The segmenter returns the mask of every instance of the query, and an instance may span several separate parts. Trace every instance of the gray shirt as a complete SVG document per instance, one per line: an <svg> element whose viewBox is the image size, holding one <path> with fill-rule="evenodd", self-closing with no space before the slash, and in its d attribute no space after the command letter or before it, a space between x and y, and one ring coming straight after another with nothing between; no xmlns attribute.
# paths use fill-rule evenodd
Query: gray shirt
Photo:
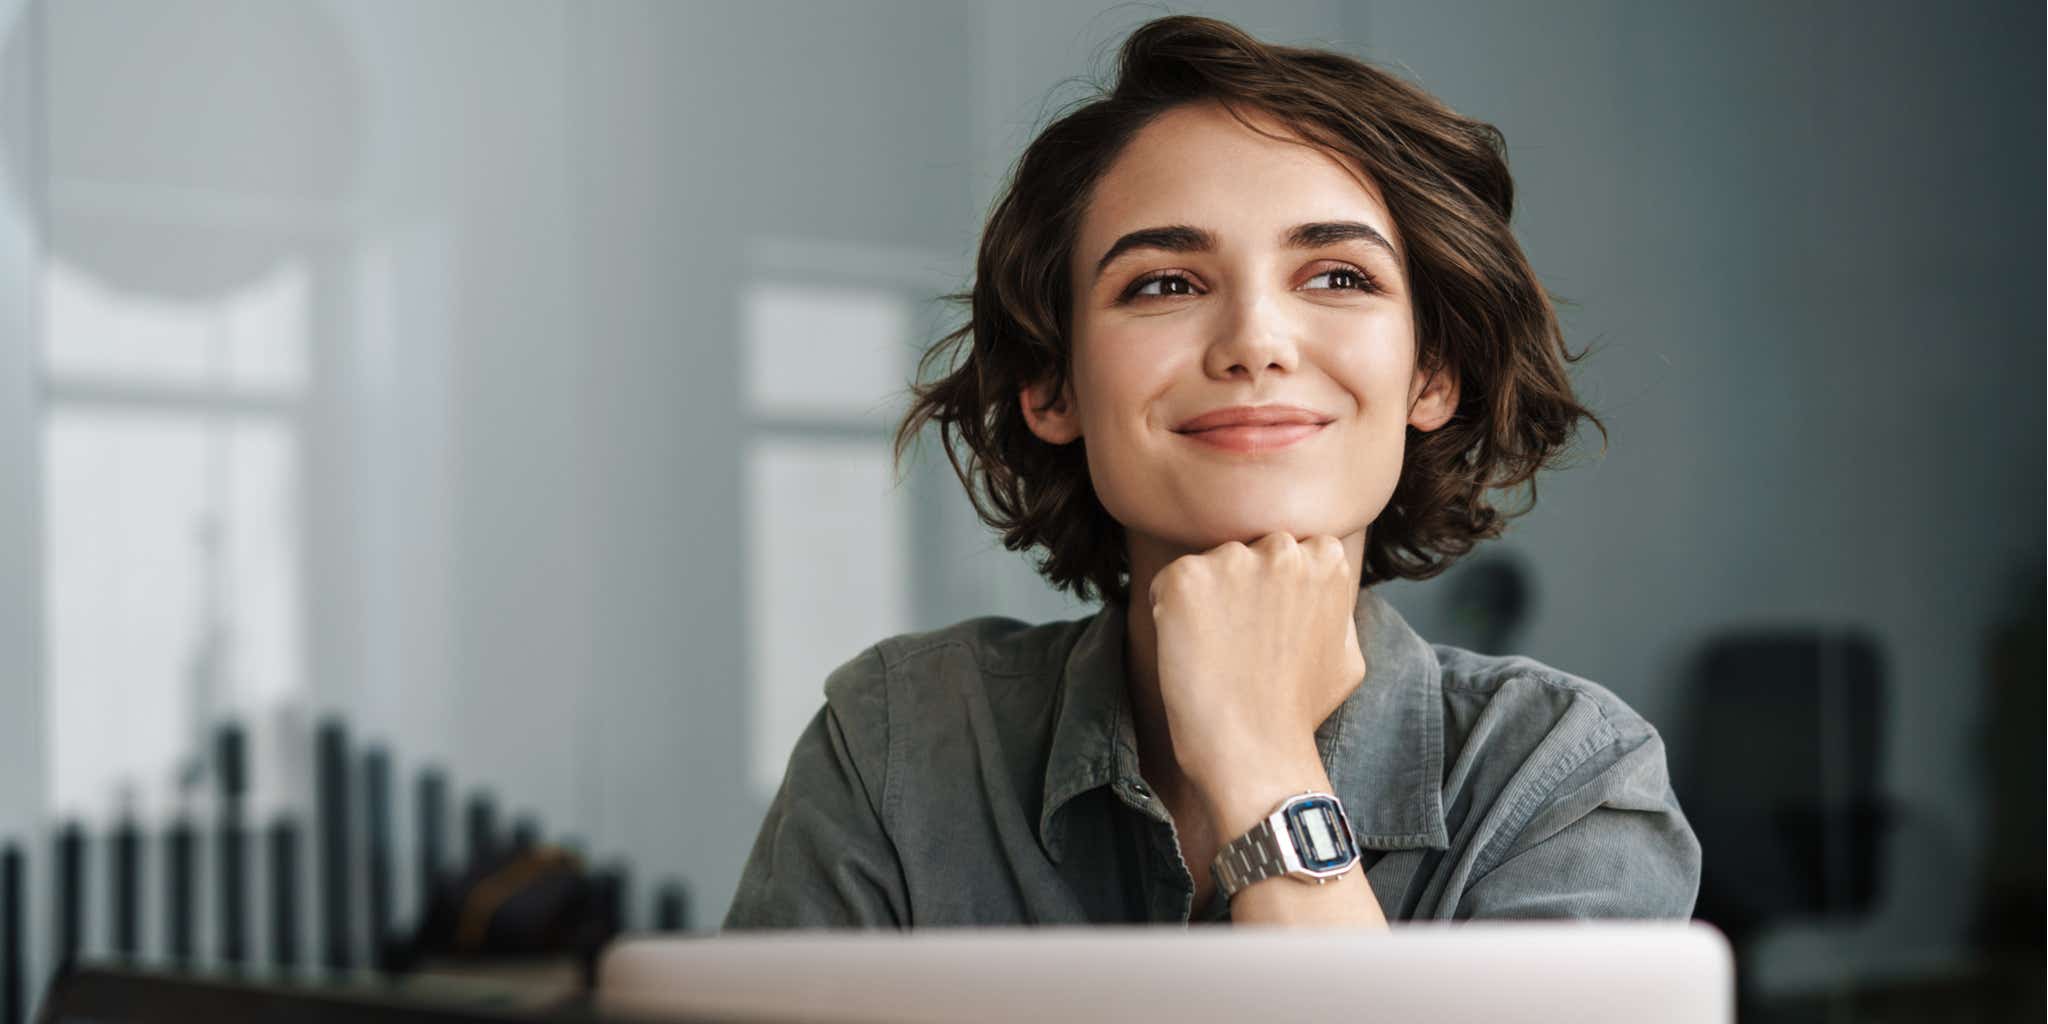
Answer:
<svg viewBox="0 0 2048 1024"><path fill-rule="evenodd" d="M1222 890L1198 908L1172 819L1139 771L1123 658L1125 611L1111 603L1089 618L1035 625L990 616L880 641L830 674L824 704L797 742L744 869L723 927L917 926L1228 921ZM1355 615L1367 677L1315 733L1323 765L1353 824L1368 881L1388 920L1544 917L1687 918L1696 899L1702 853L1668 782L1664 746L1656 730L1607 689L1521 656L1487 656L1424 641L1383 598L1362 588Z"/></svg>

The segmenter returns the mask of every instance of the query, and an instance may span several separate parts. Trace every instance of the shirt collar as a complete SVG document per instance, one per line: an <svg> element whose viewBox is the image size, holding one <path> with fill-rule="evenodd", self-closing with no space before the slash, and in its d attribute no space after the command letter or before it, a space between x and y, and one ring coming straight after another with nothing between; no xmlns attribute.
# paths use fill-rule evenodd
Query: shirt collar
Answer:
<svg viewBox="0 0 2048 1024"><path fill-rule="evenodd" d="M1326 773L1350 820L1360 846L1367 849L1449 848L1441 801L1443 722L1440 664L1433 651L1392 606L1368 588L1361 588L1353 618L1368 669L1365 679L1317 729L1316 740ZM1059 701L1045 774L1038 836L1048 855L1058 861L1063 843L1063 807L1080 793L1117 781L1141 781L1123 659L1126 621L1124 606L1110 602L1087 621L1062 666Z"/></svg>

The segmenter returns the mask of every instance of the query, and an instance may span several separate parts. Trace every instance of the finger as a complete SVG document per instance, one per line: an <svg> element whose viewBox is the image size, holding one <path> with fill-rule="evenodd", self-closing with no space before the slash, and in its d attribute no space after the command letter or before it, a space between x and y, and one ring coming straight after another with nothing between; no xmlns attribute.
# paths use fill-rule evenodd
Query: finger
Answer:
<svg viewBox="0 0 2048 1024"><path fill-rule="evenodd" d="M1229 540L1210 549L1203 555L1223 559L1238 557L1252 553L1254 548L1236 540Z"/></svg>
<svg viewBox="0 0 2048 1024"><path fill-rule="evenodd" d="M1276 550L1292 546L1296 544L1295 538L1289 533L1285 531L1274 531L1260 537L1251 545L1257 550Z"/></svg>
<svg viewBox="0 0 2048 1024"><path fill-rule="evenodd" d="M1318 564L1326 567L1334 565L1340 566L1345 564L1345 550L1341 540L1331 535L1318 535L1309 539L1304 546L1314 561Z"/></svg>
<svg viewBox="0 0 2048 1024"><path fill-rule="evenodd" d="M1253 550L1265 561L1271 564L1287 566L1293 572L1305 561L1305 550L1292 535L1284 531L1277 531L1260 537L1253 546Z"/></svg>
<svg viewBox="0 0 2048 1024"><path fill-rule="evenodd" d="M1195 567L1192 557L1184 556L1172 561L1155 573L1149 585L1148 594L1151 606L1156 609L1167 595L1182 586L1182 578Z"/></svg>

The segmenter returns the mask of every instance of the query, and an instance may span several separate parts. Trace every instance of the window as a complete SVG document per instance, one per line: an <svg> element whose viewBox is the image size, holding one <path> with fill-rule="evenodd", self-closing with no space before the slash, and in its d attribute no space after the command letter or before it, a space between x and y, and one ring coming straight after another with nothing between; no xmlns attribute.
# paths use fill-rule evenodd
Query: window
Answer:
<svg viewBox="0 0 2048 1024"><path fill-rule="evenodd" d="M300 563L301 450L298 414L306 377L309 276L302 263L288 259L217 299L179 301L123 292L59 261L48 264L44 279L46 606L52 805L59 814L104 817L131 798L145 815L167 810L178 798L179 778L195 783L215 724L229 713L259 711L301 690L304 679Z"/></svg>
<svg viewBox="0 0 2048 1024"><path fill-rule="evenodd" d="M798 735L821 705L823 683L830 672L879 639L911 629L915 594L909 540L914 524L909 489L895 487L890 445L912 363L924 337L920 314L939 289L927 269L941 262L915 254L823 243L763 240L752 248L749 282L739 295L743 374L750 424L745 454L749 652L750 784L760 796L773 795Z"/></svg>

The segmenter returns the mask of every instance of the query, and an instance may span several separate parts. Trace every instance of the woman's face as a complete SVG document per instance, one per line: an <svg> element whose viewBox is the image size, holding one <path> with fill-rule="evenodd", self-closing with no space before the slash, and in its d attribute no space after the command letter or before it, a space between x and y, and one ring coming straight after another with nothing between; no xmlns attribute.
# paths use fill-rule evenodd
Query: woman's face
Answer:
<svg viewBox="0 0 2048 1024"><path fill-rule="evenodd" d="M1105 508L1139 543L1190 552L1277 532L1344 537L1350 550L1386 505L1400 473L1407 425L1431 431L1448 419L1456 404L1455 380L1446 373L1433 382L1417 372L1414 328L1400 236L1375 190L1322 150L1263 137L1242 125L1218 104L1176 107L1143 128L1099 181L1083 218L1072 264L1072 373L1057 408L1041 413L1048 385L1028 388L1021 397L1034 434L1055 445L1083 438L1093 486ZM1304 409L1315 424L1194 433L1179 429L1190 419L1230 407L1272 405ZM1263 129L1287 135L1276 120L1246 111Z"/></svg>

